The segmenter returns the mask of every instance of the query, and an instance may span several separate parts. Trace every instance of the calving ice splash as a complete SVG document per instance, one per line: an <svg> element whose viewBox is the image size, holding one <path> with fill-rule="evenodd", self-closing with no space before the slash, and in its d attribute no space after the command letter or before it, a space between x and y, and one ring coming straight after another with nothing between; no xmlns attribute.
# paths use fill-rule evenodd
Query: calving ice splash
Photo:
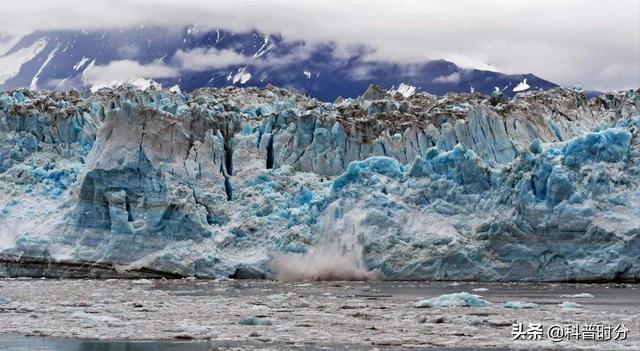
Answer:
<svg viewBox="0 0 640 351"><path fill-rule="evenodd" d="M0 95L0 274L6 276L95 277L227 277L299 279L393 279L527 281L637 281L639 276L640 142L639 91L609 93L589 100L581 90L560 88L547 91L525 91L510 99L502 95L454 94L439 97L405 88L390 92L372 85L361 97L327 103L276 87L201 89L188 93L150 85L144 91L127 84L90 93L17 90Z"/></svg>
<svg viewBox="0 0 640 351"><path fill-rule="evenodd" d="M286 281L309 280L373 280L382 278L382 274L377 270L369 270L363 254L364 248L360 241L359 235L362 221L366 220L366 212L355 204L339 206L335 203L330 205L321 219L315 245L308 248L306 252L300 253L276 253L271 263L271 267L277 279Z"/></svg>

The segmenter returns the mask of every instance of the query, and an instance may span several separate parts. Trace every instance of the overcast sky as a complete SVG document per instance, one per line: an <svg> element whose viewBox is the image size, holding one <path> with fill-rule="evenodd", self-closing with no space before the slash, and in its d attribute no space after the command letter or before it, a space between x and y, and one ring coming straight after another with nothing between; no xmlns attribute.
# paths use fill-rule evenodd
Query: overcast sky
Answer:
<svg viewBox="0 0 640 351"><path fill-rule="evenodd" d="M636 88L640 87L640 0L538 0L534 1L486 0L407 0L403 1L353 0L298 1L288 0L113 0L107 1L55 0L4 1L0 15L0 32L17 35L37 30L121 28L143 24L179 27L192 24L207 27L242 31L254 29L271 34L278 33L289 39L303 39L310 43L332 41L345 49L362 43L373 48L370 59L400 62L413 62L444 58L466 67L493 69L509 73L531 73L563 85L582 84L585 88L603 90Z"/></svg>

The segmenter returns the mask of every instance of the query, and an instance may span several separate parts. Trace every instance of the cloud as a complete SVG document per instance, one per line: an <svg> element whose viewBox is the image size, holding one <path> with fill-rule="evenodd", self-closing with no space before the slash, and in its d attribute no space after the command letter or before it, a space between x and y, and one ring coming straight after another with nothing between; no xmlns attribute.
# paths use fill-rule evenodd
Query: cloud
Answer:
<svg viewBox="0 0 640 351"><path fill-rule="evenodd" d="M121 58L131 59L137 56L140 52L140 48L134 45L125 45L127 46L123 46L118 49L118 54L119 54Z"/></svg>
<svg viewBox="0 0 640 351"><path fill-rule="evenodd" d="M180 70L197 72L223 68L240 65L255 65L259 67L265 67L284 66L289 64L307 59L310 55L311 48L303 47L293 49L291 53L281 56L269 56L251 57L243 55L233 50L227 49L205 48L198 48L186 51L180 50L177 51L172 61Z"/></svg>
<svg viewBox="0 0 640 351"><path fill-rule="evenodd" d="M353 79L358 80L365 80L372 79L373 77L372 73L373 67L370 65L359 65L352 69L350 73L350 75Z"/></svg>
<svg viewBox="0 0 640 351"><path fill-rule="evenodd" d="M196 72L223 68L231 66L245 64L249 62L250 58L232 50L226 49L220 50L213 48L208 49L202 48L198 48L188 51L178 50L173 58L183 70Z"/></svg>
<svg viewBox="0 0 640 351"><path fill-rule="evenodd" d="M170 78L179 76L179 70L173 67L168 66L158 60L148 64L141 64L135 61L129 60L120 60L111 62L109 64L101 66L95 66L86 73L85 83L89 84L106 83L116 81L122 81L134 79L142 77L147 78Z"/></svg>
<svg viewBox="0 0 640 351"><path fill-rule="evenodd" d="M460 82L461 78L461 74L459 72L455 72L450 74L449 75L436 77L433 81L434 83L451 84L456 84Z"/></svg>
<svg viewBox="0 0 640 351"><path fill-rule="evenodd" d="M367 54L369 60L381 60L402 63L420 62L431 59L448 59L465 67L500 70L507 73L532 73L564 85L581 84L587 88L618 89L637 87L640 82L640 2L636 0L618 0L613 3L602 0L549 0L527 1L496 0L474 1L452 0L447 1L405 0L401 5L385 0L311 0L300 2L285 0L187 0L178 2L170 0L121 0L99 1L61 0L33 0L25 2L3 4L3 19L0 24L0 33L27 33L34 30L77 29L91 30L129 27L143 24L175 27L196 24L202 30L222 28L238 32L253 30L282 35L288 40L304 40L309 43L335 42L339 51L362 44L374 49Z"/></svg>

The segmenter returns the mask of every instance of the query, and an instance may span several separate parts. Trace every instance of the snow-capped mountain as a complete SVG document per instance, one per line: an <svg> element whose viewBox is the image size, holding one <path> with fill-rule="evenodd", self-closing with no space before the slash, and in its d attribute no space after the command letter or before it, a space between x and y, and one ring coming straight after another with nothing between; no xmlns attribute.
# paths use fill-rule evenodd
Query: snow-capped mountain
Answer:
<svg viewBox="0 0 640 351"><path fill-rule="evenodd" d="M323 100L332 100L339 96L356 97L373 82L388 89L401 89L403 94L424 91L436 94L473 91L490 94L497 86L511 96L522 89L549 89L558 85L529 74L511 75L493 71L462 68L451 62L440 60L427 61L419 64L402 64L369 60L366 55L373 50L364 46L345 50L332 43L308 44L302 41L289 41L279 35L268 35L259 32L235 33L224 30L200 30L196 27L174 30L165 28L141 26L130 30L35 32L23 37L0 37L0 91L24 87L55 90L86 88L114 85L126 80L148 84L150 78L164 86L176 86L185 92L202 87L220 87L229 85L262 87L271 84L301 91Z"/></svg>

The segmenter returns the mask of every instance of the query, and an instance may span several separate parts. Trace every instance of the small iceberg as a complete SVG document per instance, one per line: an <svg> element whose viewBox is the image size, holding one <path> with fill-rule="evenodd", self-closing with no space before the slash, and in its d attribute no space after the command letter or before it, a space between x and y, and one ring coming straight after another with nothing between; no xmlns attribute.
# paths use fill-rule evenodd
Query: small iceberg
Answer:
<svg viewBox="0 0 640 351"><path fill-rule="evenodd" d="M85 312L86 311L76 311L71 314L72 318L82 319L86 320L95 324L100 323L106 323L109 325L120 325L122 322L118 319L113 317Z"/></svg>
<svg viewBox="0 0 640 351"><path fill-rule="evenodd" d="M564 301L566 302L561 303L560 306L563 309L568 309L566 310L575 309L579 309L583 306L577 303L571 302Z"/></svg>
<svg viewBox="0 0 640 351"><path fill-rule="evenodd" d="M240 321L239 324L243 325L258 326L264 326L273 325L273 320L269 318L263 317L250 317L252 318L247 318Z"/></svg>
<svg viewBox="0 0 640 351"><path fill-rule="evenodd" d="M592 298L595 296L589 293L578 293L580 294L568 295L561 295L561 297L570 298Z"/></svg>
<svg viewBox="0 0 640 351"><path fill-rule="evenodd" d="M484 307L492 304L479 296L465 292L461 292L459 293L445 294L434 298L422 300L416 303L415 307L420 308L445 307Z"/></svg>
<svg viewBox="0 0 640 351"><path fill-rule="evenodd" d="M504 304L504 308L515 309L530 309L539 306L535 303L520 301L508 301Z"/></svg>

